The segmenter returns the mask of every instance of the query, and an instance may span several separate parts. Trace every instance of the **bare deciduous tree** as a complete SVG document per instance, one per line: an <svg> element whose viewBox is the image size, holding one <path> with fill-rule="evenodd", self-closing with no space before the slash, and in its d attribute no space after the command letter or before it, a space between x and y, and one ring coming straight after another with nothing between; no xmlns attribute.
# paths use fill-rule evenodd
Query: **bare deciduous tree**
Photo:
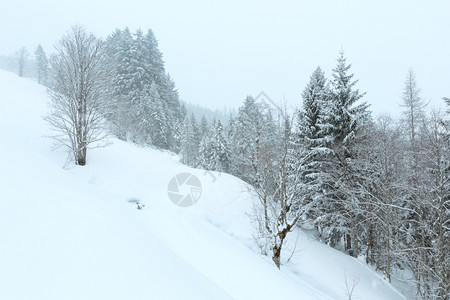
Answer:
<svg viewBox="0 0 450 300"><path fill-rule="evenodd" d="M427 221L429 213L429 206L427 202L426 172L424 168L425 148L423 139L424 135L421 130L425 121L424 109L426 105L420 94L421 92L417 85L414 72L409 70L405 82L405 86L403 92L403 99L405 132L408 136L406 154L409 163L407 167L408 197L408 203L407 208L412 212L407 216L406 225L409 229L407 233L408 246L410 250L404 264L408 264L414 275L414 280L416 284L418 293L424 298L430 294L431 286L430 281L431 279L428 264L430 260L430 237L427 228Z"/></svg>
<svg viewBox="0 0 450 300"><path fill-rule="evenodd" d="M70 31L55 45L56 53L50 59L52 83L49 92L51 99L49 115L45 118L53 128L56 133L52 136L56 141L56 145L66 147L70 150L76 165L86 165L87 147L98 146L98 142L104 140L106 133L103 126L105 109L101 98L106 69L104 55L104 43L92 34L87 33L83 26L73 26Z"/></svg>
<svg viewBox="0 0 450 300"><path fill-rule="evenodd" d="M347 299L350 300L355 299L355 289L359 283L359 278L357 277L351 277L349 278L345 272L344 274L344 291Z"/></svg>
<svg viewBox="0 0 450 300"><path fill-rule="evenodd" d="M258 243L263 251L270 247L272 251L272 260L279 269L281 265L281 253L288 234L293 230L299 221L310 209L314 202L304 203L305 186L301 182L300 178L304 172L305 164L309 157L302 145L293 145L291 139L291 123L287 117L285 117L281 141L281 148L278 154L273 161L265 161L263 169L255 170L255 178L257 179L253 184L253 189L259 201L255 206L253 217L257 233L256 239ZM258 160L262 159L264 157L259 157Z"/></svg>
<svg viewBox="0 0 450 300"><path fill-rule="evenodd" d="M435 291L430 291L430 298L436 295L436 299L449 299L450 295L450 258L448 254L448 250L450 246L450 230L449 226L450 222L450 189L449 166L450 151L447 137L448 131L445 125L445 117L441 111L437 110L432 110L424 130L426 150L425 155L425 161L427 180L427 192L425 200L429 211L427 230L432 239L431 246L428 252L430 257L427 266L427 270L430 274L432 285Z"/></svg>

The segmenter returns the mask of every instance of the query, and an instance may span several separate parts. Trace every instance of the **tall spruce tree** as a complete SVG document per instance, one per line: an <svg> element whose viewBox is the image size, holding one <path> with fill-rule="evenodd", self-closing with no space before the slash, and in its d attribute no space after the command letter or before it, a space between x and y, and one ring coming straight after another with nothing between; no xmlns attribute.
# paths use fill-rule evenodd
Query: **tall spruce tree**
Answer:
<svg viewBox="0 0 450 300"><path fill-rule="evenodd" d="M330 95L330 90L326 79L322 70L319 66L310 77L310 81L302 92L303 103L302 108L297 114L297 127L293 134L293 141L295 148L302 151L296 151L298 161L302 160L305 163L300 171L302 183L308 186L308 192L304 195L306 198L305 203L317 202L323 198L323 193L324 187L321 180L322 174L326 169L324 162L326 155L330 154L329 150L325 148L326 142L324 133L327 129L326 124L326 117L324 109ZM316 206L311 206L311 211L308 213L311 218L315 219L319 216L315 210ZM301 154L306 157L300 157Z"/></svg>
<svg viewBox="0 0 450 300"><path fill-rule="evenodd" d="M370 114L366 103L355 103L365 95L355 88L357 81L352 81L354 74L348 74L351 65L347 64L342 51L337 60L337 65L333 70L331 85L331 93L329 99L324 106L324 137L329 154L326 160L327 173L322 175L322 179L326 187L324 204L320 218L316 220L326 240L333 245L337 245L344 238L344 248L352 255L357 256L359 251L359 225L361 201L364 195L362 177L358 170L356 145L361 141L362 128L370 121Z"/></svg>
<svg viewBox="0 0 450 300"><path fill-rule="evenodd" d="M208 135L209 130L209 126L205 116L203 114L202 116L199 130L200 134L199 140L200 140L204 137Z"/></svg>
<svg viewBox="0 0 450 300"><path fill-rule="evenodd" d="M210 144L210 160L208 166L210 170L225 172L229 172L230 164L230 150L228 140L226 136L222 125L220 120L216 121L211 135Z"/></svg>
<svg viewBox="0 0 450 300"><path fill-rule="evenodd" d="M313 73L310 78L310 81L307 85L302 93L303 105L302 109L298 114L298 134L301 141L307 144L311 147L322 145L324 144L323 138L324 134L323 124L324 120L324 107L330 95L330 91L324 73L319 66Z"/></svg>
<svg viewBox="0 0 450 300"><path fill-rule="evenodd" d="M197 162L198 152L199 148L198 131L195 119L192 114L192 116L186 116L183 125L181 132L181 141L180 152L182 159L182 163L186 164L190 166L196 166Z"/></svg>
<svg viewBox="0 0 450 300"><path fill-rule="evenodd" d="M232 173L235 175L248 182L255 180L251 174L255 174L255 171L258 167L258 159L260 147L262 140L262 118L261 105L255 101L254 97L248 96L245 100L243 106L239 108L238 114L234 121L233 130L230 135L231 139L232 153Z"/></svg>
<svg viewBox="0 0 450 300"><path fill-rule="evenodd" d="M131 49L133 42L133 38L131 33L127 27L124 30L116 29L106 40L108 54L108 64L112 70L109 71L110 81L109 95L111 109L108 114L107 117L111 125L111 131L119 138L123 140L129 139L133 127L132 108L132 93L136 93L133 87L130 83L133 75L131 73L132 68L131 64L132 58Z"/></svg>
<svg viewBox="0 0 450 300"><path fill-rule="evenodd" d="M168 115L168 111L166 103L162 100L157 89L156 83L152 81L152 84L148 93L150 101L151 112L149 117L150 125L151 143L155 146L162 149L168 149L168 123L167 119Z"/></svg>
<svg viewBox="0 0 450 300"><path fill-rule="evenodd" d="M210 140L211 139L210 134L208 134L202 138L199 145L197 165L199 167L207 170L211 170L210 161L211 163L212 157L211 159L212 154L212 150Z"/></svg>

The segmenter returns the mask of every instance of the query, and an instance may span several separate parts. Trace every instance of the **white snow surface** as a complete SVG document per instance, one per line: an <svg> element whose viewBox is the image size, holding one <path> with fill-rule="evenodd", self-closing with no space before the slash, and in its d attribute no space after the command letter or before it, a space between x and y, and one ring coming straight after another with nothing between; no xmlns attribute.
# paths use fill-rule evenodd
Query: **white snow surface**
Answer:
<svg viewBox="0 0 450 300"><path fill-rule="evenodd" d="M23 79L12 73L0 70L0 299L211 299L346 299L345 277L350 284L355 277L358 281L354 294L359 299L406 299L370 267L315 240L312 233L302 230L293 231L288 245L291 249L297 241L296 251L290 261L285 263L280 272L268 257L260 255L252 236L252 228L248 215L251 211L253 201L244 182L228 174L208 173L182 165L174 155L153 149L140 147L112 138L109 147L88 150L88 164L83 167L71 165L63 169L67 155L63 149L54 150L49 128L43 119L49 99L45 88L28 79ZM203 186L199 202L188 208L177 207L168 198L167 187L171 177L186 171L197 176ZM128 200L138 200L146 206L140 211ZM285 251L284 262L291 255L290 251Z"/></svg>

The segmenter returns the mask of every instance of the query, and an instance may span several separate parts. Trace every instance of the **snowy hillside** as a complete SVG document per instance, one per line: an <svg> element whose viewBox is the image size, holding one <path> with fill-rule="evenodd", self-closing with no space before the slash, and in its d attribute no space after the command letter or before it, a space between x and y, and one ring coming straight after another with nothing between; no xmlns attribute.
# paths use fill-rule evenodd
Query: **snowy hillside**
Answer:
<svg viewBox="0 0 450 300"><path fill-rule="evenodd" d="M247 214L252 209L251 199L243 182L227 174L208 173L183 166L172 154L135 146L112 138L110 147L92 150L88 154L88 164L84 167L68 166L65 170L66 153L61 150L52 150L52 141L46 137L50 132L41 117L45 114L48 98L45 88L8 72L0 71L0 135L2 139L0 153L0 299L281 299L346 299L345 278L351 283L357 281L353 295L362 299L406 299L373 271L361 262L315 241L307 232L293 232L290 242L291 248L297 240L297 250L290 262L283 266L280 272L269 258L260 255L252 239L252 228ZM166 191L172 177L185 172L193 174L201 181L201 195L197 204L182 209L171 202ZM146 205L140 211L134 200Z"/></svg>

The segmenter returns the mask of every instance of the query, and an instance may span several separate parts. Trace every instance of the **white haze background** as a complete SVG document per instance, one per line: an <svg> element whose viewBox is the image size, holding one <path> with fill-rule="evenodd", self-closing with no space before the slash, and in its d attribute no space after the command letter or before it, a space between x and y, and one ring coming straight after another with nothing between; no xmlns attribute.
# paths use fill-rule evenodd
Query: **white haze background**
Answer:
<svg viewBox="0 0 450 300"><path fill-rule="evenodd" d="M166 63L166 69L174 79L183 100L211 108L238 107L247 94L256 95L263 90L275 101L286 99L289 106L299 106L301 102L301 93L314 69L320 64L329 78L339 51L343 48L359 83L360 90L368 92L365 98L375 113L390 112L399 116L403 82L409 68L414 68L423 97L433 106L441 106L443 96L450 96L450 17L450 1L359 1L355 0L285 1L135 1L50 1L2 0L0 12L0 55L8 55L25 45L32 54L38 43L42 44L47 53L53 51L53 45L73 24L81 24L99 36L106 37L116 28L153 29L159 41Z"/></svg>

